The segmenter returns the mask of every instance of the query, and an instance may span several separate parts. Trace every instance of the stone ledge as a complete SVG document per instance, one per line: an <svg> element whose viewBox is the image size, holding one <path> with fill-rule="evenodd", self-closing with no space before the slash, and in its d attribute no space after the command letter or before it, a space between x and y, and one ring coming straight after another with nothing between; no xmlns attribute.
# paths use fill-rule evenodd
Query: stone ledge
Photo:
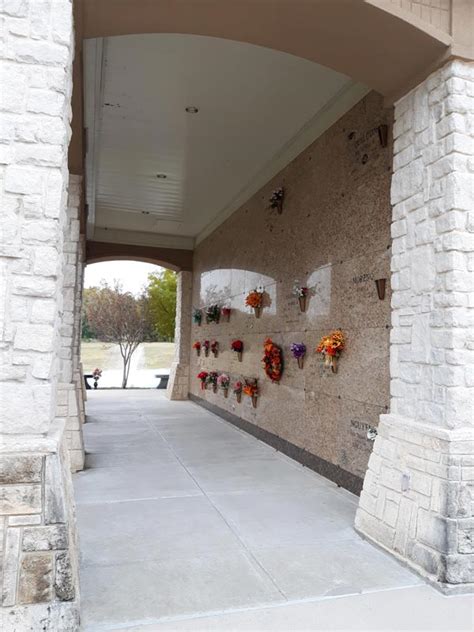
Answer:
<svg viewBox="0 0 474 632"><path fill-rule="evenodd" d="M33 435L17 434L0 434L0 453L14 453L37 452L47 454L54 454L59 452L65 430L65 421L61 419L55 419L51 424L48 432L44 434Z"/></svg>
<svg viewBox="0 0 474 632"><path fill-rule="evenodd" d="M410 433L417 433L429 436L430 438L434 437L448 442L467 441L474 441L474 428L470 427L455 428L451 429L447 428L441 428L433 424L428 424L412 419L390 413L390 414L380 414L380 423L385 425L388 428L394 428L397 430L403 429Z"/></svg>

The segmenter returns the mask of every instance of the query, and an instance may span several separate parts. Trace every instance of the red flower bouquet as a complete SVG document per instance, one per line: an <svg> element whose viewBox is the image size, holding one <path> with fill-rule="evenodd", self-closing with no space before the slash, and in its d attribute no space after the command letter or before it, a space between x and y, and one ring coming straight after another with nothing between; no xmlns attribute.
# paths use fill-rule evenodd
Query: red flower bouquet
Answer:
<svg viewBox="0 0 474 632"><path fill-rule="evenodd" d="M197 377L201 382L201 389L204 390L205 390L208 376L208 372L204 371L200 371L202 372L198 373Z"/></svg>
<svg viewBox="0 0 474 632"><path fill-rule="evenodd" d="M231 342L231 350L237 353L238 360L241 362L242 360L243 346L243 342L240 340L235 340Z"/></svg>

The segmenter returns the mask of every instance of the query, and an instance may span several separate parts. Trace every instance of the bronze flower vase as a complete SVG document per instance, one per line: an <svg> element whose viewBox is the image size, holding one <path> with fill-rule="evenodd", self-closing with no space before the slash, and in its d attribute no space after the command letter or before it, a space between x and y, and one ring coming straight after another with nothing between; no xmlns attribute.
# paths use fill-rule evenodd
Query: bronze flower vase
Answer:
<svg viewBox="0 0 474 632"><path fill-rule="evenodd" d="M218 350L216 349L211 351L213 352L212 353L215 358L219 357L218 356Z"/></svg>
<svg viewBox="0 0 474 632"><path fill-rule="evenodd" d="M262 310L262 307L260 306L252 308L254 309L255 318L256 317L258 320L261 316Z"/></svg>
<svg viewBox="0 0 474 632"><path fill-rule="evenodd" d="M209 349L207 348L205 348L205 357L208 357L209 355Z"/></svg>
<svg viewBox="0 0 474 632"><path fill-rule="evenodd" d="M254 395L251 397L252 403L253 408L257 408L258 395Z"/></svg>
<svg viewBox="0 0 474 632"><path fill-rule="evenodd" d="M338 365L337 356L330 356L331 361L330 362L331 369L332 373L337 373L338 369Z"/></svg>
<svg viewBox="0 0 474 632"><path fill-rule="evenodd" d="M217 384L213 383L212 387L213 393L216 393L217 391Z"/></svg>
<svg viewBox="0 0 474 632"><path fill-rule="evenodd" d="M303 314L306 310L306 296L299 296L298 298L300 310Z"/></svg>
<svg viewBox="0 0 474 632"><path fill-rule="evenodd" d="M237 357L239 362L242 362L242 352L237 352Z"/></svg>
<svg viewBox="0 0 474 632"><path fill-rule="evenodd" d="M227 398L228 398L228 388L224 388L223 390L224 394L224 397Z"/></svg>
<svg viewBox="0 0 474 632"><path fill-rule="evenodd" d="M197 358L198 357L200 357L201 350L200 349L196 349Z"/></svg>
<svg viewBox="0 0 474 632"><path fill-rule="evenodd" d="M242 392L241 391L237 391L239 392L236 392L236 399L237 403L241 403L242 396Z"/></svg>
<svg viewBox="0 0 474 632"><path fill-rule="evenodd" d="M303 369L304 365L304 356L301 356L297 358L297 361L299 369Z"/></svg>

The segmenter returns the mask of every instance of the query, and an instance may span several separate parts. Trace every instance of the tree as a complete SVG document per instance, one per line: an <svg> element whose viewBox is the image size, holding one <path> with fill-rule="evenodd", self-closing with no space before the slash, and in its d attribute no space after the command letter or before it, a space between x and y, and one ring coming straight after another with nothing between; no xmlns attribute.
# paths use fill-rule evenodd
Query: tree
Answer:
<svg viewBox="0 0 474 632"><path fill-rule="evenodd" d="M136 299L130 292L123 292L119 283L115 282L114 288L104 283L98 288L90 288L85 305L85 312L89 328L100 340L118 343L123 362L122 388L126 388L129 375L131 358L138 346L148 336L150 329L150 323L147 298L143 296Z"/></svg>
<svg viewBox="0 0 474 632"><path fill-rule="evenodd" d="M163 270L163 272L148 274L148 285L146 290L149 303L150 317L154 327L155 334L158 340L169 342L174 340L176 312L176 295L177 281L176 274L170 270Z"/></svg>

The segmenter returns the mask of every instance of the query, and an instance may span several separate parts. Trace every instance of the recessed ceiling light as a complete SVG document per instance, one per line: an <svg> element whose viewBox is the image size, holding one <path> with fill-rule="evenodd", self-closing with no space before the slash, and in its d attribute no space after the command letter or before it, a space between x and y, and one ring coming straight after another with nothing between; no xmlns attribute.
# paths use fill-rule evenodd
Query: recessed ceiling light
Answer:
<svg viewBox="0 0 474 632"><path fill-rule="evenodd" d="M167 177L167 175L163 173L159 173L155 176L159 179L166 179Z"/></svg>
<svg viewBox="0 0 474 632"><path fill-rule="evenodd" d="M189 106L185 108L185 110L187 113L191 113L193 114L198 113L199 109L197 107L193 106Z"/></svg>

